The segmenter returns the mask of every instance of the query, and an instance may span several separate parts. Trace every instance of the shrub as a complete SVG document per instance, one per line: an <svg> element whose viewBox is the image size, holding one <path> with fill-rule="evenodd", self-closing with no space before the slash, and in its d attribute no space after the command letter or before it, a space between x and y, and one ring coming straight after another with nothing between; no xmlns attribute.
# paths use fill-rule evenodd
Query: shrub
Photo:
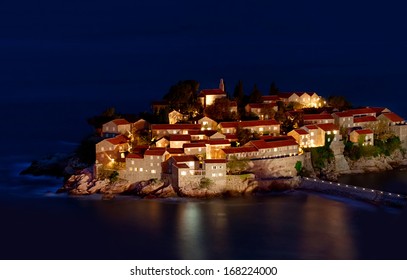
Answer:
<svg viewBox="0 0 407 280"><path fill-rule="evenodd" d="M213 181L211 179L204 177L202 178L201 178L199 186L199 188L203 189L204 188L209 188L213 183Z"/></svg>

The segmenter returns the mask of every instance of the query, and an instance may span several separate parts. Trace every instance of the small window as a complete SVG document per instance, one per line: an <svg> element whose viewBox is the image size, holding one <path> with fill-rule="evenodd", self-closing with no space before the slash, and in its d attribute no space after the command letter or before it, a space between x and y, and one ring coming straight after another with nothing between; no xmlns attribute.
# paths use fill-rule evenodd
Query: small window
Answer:
<svg viewBox="0 0 407 280"><path fill-rule="evenodd" d="M153 163L150 163L150 166L153 167Z"/></svg>
<svg viewBox="0 0 407 280"><path fill-rule="evenodd" d="M131 167L130 166L129 171L133 171L133 168Z"/></svg>
<svg viewBox="0 0 407 280"><path fill-rule="evenodd" d="M106 149L103 147L101 147L101 151L104 151Z"/></svg>
<svg viewBox="0 0 407 280"><path fill-rule="evenodd" d="M216 174L214 173L213 172L212 177L216 177Z"/></svg>
<svg viewBox="0 0 407 280"><path fill-rule="evenodd" d="M156 174L156 170L151 170L152 175L153 174Z"/></svg>
<svg viewBox="0 0 407 280"><path fill-rule="evenodd" d="M134 159L133 161L132 159L131 164L134 165L135 163Z"/></svg>
<svg viewBox="0 0 407 280"><path fill-rule="evenodd" d="M143 170L143 168L140 168L139 171L142 172Z"/></svg>
<svg viewBox="0 0 407 280"><path fill-rule="evenodd" d="M216 166L212 166L212 169L216 169Z"/></svg>
<svg viewBox="0 0 407 280"><path fill-rule="evenodd" d="M220 177L224 175L222 173L218 173L219 178Z"/></svg>
<svg viewBox="0 0 407 280"><path fill-rule="evenodd" d="M150 156L150 159L153 160L155 158L152 156Z"/></svg>

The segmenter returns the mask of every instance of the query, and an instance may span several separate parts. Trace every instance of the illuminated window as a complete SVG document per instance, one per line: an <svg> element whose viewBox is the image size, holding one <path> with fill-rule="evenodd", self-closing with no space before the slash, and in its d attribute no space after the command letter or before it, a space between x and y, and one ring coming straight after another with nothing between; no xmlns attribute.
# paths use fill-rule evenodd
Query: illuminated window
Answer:
<svg viewBox="0 0 407 280"><path fill-rule="evenodd" d="M212 177L216 177L216 174L214 173L213 172Z"/></svg>
<svg viewBox="0 0 407 280"><path fill-rule="evenodd" d="M134 168L134 170L136 173L138 169L136 168Z"/></svg>
<svg viewBox="0 0 407 280"><path fill-rule="evenodd" d="M274 152L277 152L278 149L276 148L274 148Z"/></svg>
<svg viewBox="0 0 407 280"><path fill-rule="evenodd" d="M143 170L143 168L140 168L139 171L142 172Z"/></svg>
<svg viewBox="0 0 407 280"><path fill-rule="evenodd" d="M121 158L124 159L125 158L125 154L123 153L121 153Z"/></svg>
<svg viewBox="0 0 407 280"><path fill-rule="evenodd" d="M133 168L131 167L130 166L129 171L133 171Z"/></svg>
<svg viewBox="0 0 407 280"><path fill-rule="evenodd" d="M224 175L221 173L218 174L219 178L220 177Z"/></svg>
<svg viewBox="0 0 407 280"><path fill-rule="evenodd" d="M103 147L101 147L101 151L104 151L106 149Z"/></svg>
<svg viewBox="0 0 407 280"><path fill-rule="evenodd" d="M258 129L260 130L258 131L263 132L263 128L262 127Z"/></svg>
<svg viewBox="0 0 407 280"><path fill-rule="evenodd" d="M314 136L314 132L311 132L311 136Z"/></svg>
<svg viewBox="0 0 407 280"><path fill-rule="evenodd" d="M155 158L152 156L150 156L150 159L153 160Z"/></svg>
<svg viewBox="0 0 407 280"><path fill-rule="evenodd" d="M156 170L151 170L152 175L153 174L156 174Z"/></svg>
<svg viewBox="0 0 407 280"><path fill-rule="evenodd" d="M135 164L134 160L132 160L131 163L133 166Z"/></svg>
<svg viewBox="0 0 407 280"><path fill-rule="evenodd" d="M153 165L153 163L150 163L151 168Z"/></svg>
<svg viewBox="0 0 407 280"><path fill-rule="evenodd" d="M181 175L183 176L187 175L187 172L185 171L181 171Z"/></svg>

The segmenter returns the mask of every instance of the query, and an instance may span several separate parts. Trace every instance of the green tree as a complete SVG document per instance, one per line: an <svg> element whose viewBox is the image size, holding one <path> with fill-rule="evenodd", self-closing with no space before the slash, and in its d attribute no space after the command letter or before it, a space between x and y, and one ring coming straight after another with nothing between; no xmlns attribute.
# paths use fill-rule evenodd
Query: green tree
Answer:
<svg viewBox="0 0 407 280"><path fill-rule="evenodd" d="M249 102L252 103L261 103L262 101L262 94L260 90L258 88L256 84L255 84L253 89L249 97Z"/></svg>
<svg viewBox="0 0 407 280"><path fill-rule="evenodd" d="M209 178L205 177L201 178L199 186L199 188L204 189L202 188L206 188L206 189L210 187L212 185L213 185L214 182Z"/></svg>
<svg viewBox="0 0 407 280"><path fill-rule="evenodd" d="M279 91L279 90L276 85L274 81L273 81L270 86L269 93L269 95L278 95Z"/></svg>
<svg viewBox="0 0 407 280"><path fill-rule="evenodd" d="M205 111L205 115L217 121L221 121L234 120L237 116L231 113L231 101L227 98L217 98L212 105L206 107Z"/></svg>
<svg viewBox="0 0 407 280"><path fill-rule="evenodd" d="M303 168L302 163L302 161L297 161L295 165L295 169L296 169L298 175L301 174Z"/></svg>
<svg viewBox="0 0 407 280"><path fill-rule="evenodd" d="M245 94L243 88L243 84L241 80L240 79L234 89L233 95L234 99L238 104L240 106L241 106L244 99Z"/></svg>
<svg viewBox="0 0 407 280"><path fill-rule="evenodd" d="M235 156L232 156L228 161L227 165L228 173L231 174L240 174L248 169L250 160L247 158L240 158L240 159Z"/></svg>
<svg viewBox="0 0 407 280"><path fill-rule="evenodd" d="M170 110L174 109L179 110L184 114L187 110L188 106L195 105L197 104L197 94L199 87L199 83L194 80L186 80L184 81L179 81L176 85L171 86L167 94L163 98L164 100L169 102L170 106Z"/></svg>
<svg viewBox="0 0 407 280"><path fill-rule="evenodd" d="M117 181L118 181L119 177L119 173L116 171L114 171L110 174L109 179L111 183L113 183Z"/></svg>
<svg viewBox="0 0 407 280"><path fill-rule="evenodd" d="M339 110L344 110L348 109L352 107L352 104L343 96L329 96L327 100L328 105Z"/></svg>
<svg viewBox="0 0 407 280"><path fill-rule="evenodd" d="M255 132L251 132L249 129L245 129L240 127L238 127L236 131L236 137L237 135L238 143L241 145L243 145L247 143L252 140L256 140L259 139L259 135Z"/></svg>
<svg viewBox="0 0 407 280"><path fill-rule="evenodd" d="M387 122L383 121L384 120L379 120L375 126L370 126L367 128L371 128L374 132L375 140L386 141L390 138L394 136L394 133L392 132L390 127Z"/></svg>

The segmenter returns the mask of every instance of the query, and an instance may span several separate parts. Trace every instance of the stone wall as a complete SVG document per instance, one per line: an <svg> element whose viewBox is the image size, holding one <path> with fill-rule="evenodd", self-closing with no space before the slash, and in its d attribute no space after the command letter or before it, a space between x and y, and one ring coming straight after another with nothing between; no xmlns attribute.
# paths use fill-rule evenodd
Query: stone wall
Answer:
<svg viewBox="0 0 407 280"><path fill-rule="evenodd" d="M295 166L298 161L304 162L304 155L299 155L297 156L286 157L282 158L269 159L251 160L250 165L249 171L255 174L257 178L283 177L292 177L297 175L297 170L296 172Z"/></svg>

